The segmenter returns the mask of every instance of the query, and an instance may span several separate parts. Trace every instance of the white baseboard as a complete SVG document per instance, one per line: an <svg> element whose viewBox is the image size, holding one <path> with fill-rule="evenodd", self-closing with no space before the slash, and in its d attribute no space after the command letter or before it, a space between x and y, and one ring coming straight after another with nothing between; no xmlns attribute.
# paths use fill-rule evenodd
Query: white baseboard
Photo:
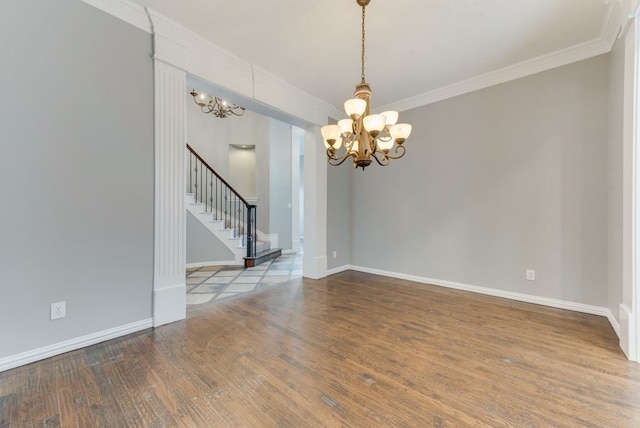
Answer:
<svg viewBox="0 0 640 428"><path fill-rule="evenodd" d="M173 322L182 320L186 318L186 284L182 283L161 288L154 289L153 294L153 326L156 327Z"/></svg>
<svg viewBox="0 0 640 428"><path fill-rule="evenodd" d="M620 332L619 336L620 342L620 347L628 358L633 361L639 361L639 358L636 340L636 333L635 329L636 323L635 313L625 304L620 304L619 308L620 320Z"/></svg>
<svg viewBox="0 0 640 428"><path fill-rule="evenodd" d="M326 255L313 258L310 253L303 253L303 277L311 279L319 279L323 278L327 276L327 259Z"/></svg>
<svg viewBox="0 0 640 428"><path fill-rule="evenodd" d="M339 267L327 270L327 276L333 275L339 273L352 269L352 268L352 267L348 265L344 265ZM353 269L353 270L357 270L355 269Z"/></svg>
<svg viewBox="0 0 640 428"><path fill-rule="evenodd" d="M350 265L349 269L357 271L406 280L449 288L518 301L584 313L602 316L610 320L614 318L608 308L542 297L483 287L424 277L394 272L380 270L357 266Z"/></svg>
<svg viewBox="0 0 640 428"><path fill-rule="evenodd" d="M133 333L153 327L152 319L148 318L143 320L117 327L68 340L11 356L0 358L0 372L4 371L75 350Z"/></svg>
<svg viewBox="0 0 640 428"><path fill-rule="evenodd" d="M609 309L608 312L607 317L613 329L618 337L619 339L620 337L620 324L613 314Z"/></svg>
<svg viewBox="0 0 640 428"><path fill-rule="evenodd" d="M234 261L212 261L210 262L206 262L192 263L186 264L186 268L197 268L201 267L218 266L233 266L238 264Z"/></svg>

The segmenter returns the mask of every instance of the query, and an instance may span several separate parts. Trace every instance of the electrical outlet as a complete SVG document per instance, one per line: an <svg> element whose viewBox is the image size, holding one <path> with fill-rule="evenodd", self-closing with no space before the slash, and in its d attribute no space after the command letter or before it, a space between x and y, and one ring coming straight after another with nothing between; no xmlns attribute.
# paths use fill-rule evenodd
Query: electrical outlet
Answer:
<svg viewBox="0 0 640 428"><path fill-rule="evenodd" d="M337 251L333 251L333 258L336 259L337 257Z"/></svg>
<svg viewBox="0 0 640 428"><path fill-rule="evenodd" d="M53 303L51 304L50 315L50 319L53 320L63 318L66 316L66 302L61 302Z"/></svg>
<svg viewBox="0 0 640 428"><path fill-rule="evenodd" d="M536 273L535 270L528 270L530 269L526 270L526 280L533 281L535 280Z"/></svg>

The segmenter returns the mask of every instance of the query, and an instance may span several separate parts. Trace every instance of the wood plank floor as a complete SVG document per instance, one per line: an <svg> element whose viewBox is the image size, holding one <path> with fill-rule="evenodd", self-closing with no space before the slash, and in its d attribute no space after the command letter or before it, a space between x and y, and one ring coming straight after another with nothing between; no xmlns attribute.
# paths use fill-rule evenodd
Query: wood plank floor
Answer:
<svg viewBox="0 0 640 428"><path fill-rule="evenodd" d="M604 318L353 272L345 272L320 281L302 280L190 309L186 321L124 337L0 374L0 427L384 427L507 426L530 427L640 427L640 365L628 362L618 347L616 335Z"/></svg>

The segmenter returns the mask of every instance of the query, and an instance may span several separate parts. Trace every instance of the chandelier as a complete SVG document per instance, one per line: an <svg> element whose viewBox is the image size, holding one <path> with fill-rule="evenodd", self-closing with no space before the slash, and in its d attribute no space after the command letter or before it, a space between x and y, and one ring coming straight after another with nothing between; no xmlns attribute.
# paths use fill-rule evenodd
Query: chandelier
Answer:
<svg viewBox="0 0 640 428"><path fill-rule="evenodd" d="M325 125L321 130L327 152L329 164L336 166L341 165L349 157L353 158L353 167L363 169L372 163L372 158L376 160L378 164L384 166L388 165L391 159L398 159L405 155L406 150L403 144L411 132L411 124L397 124L398 112L394 111L386 111L380 114L370 114L370 99L372 92L365 78L365 8L371 0L355 0L362 7L361 68L361 82L356 85L354 93L355 98L347 100L344 104L345 110L349 118L340 120L337 125ZM338 150L342 147L346 150L339 154Z"/></svg>
<svg viewBox="0 0 640 428"><path fill-rule="evenodd" d="M204 93L200 94L193 89L190 95L194 98L194 102L199 106L204 113L210 113L219 118L225 118L230 115L241 116L245 113L245 108L228 102L217 97L214 97Z"/></svg>

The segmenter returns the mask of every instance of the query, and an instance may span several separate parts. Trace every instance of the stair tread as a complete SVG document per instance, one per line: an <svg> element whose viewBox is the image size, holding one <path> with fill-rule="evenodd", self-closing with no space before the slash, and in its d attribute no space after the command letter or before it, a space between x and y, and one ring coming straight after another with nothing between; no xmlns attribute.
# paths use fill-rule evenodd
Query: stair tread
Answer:
<svg viewBox="0 0 640 428"><path fill-rule="evenodd" d="M281 252L283 250L280 248L270 248L272 249L265 250L258 253L253 258L255 258L255 259L263 257L277 252ZM243 258L246 259L252 259L252 258L246 257Z"/></svg>

